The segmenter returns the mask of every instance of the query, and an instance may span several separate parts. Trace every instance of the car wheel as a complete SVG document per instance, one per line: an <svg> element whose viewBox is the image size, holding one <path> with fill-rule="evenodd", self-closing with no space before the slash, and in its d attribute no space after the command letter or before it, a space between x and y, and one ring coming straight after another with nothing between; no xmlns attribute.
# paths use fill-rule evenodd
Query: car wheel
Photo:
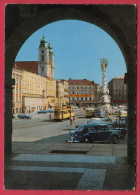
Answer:
<svg viewBox="0 0 140 195"><path fill-rule="evenodd" d="M89 141L88 137L87 139L86 137L84 140L85 143L88 143Z"/></svg>
<svg viewBox="0 0 140 195"><path fill-rule="evenodd" d="M119 138L117 136L113 136L112 139L112 143L115 144L119 143Z"/></svg>

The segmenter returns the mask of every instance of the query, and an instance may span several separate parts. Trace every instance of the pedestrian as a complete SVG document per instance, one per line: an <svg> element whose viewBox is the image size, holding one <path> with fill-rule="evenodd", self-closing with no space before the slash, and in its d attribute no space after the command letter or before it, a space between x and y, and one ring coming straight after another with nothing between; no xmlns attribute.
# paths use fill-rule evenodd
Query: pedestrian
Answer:
<svg viewBox="0 0 140 195"><path fill-rule="evenodd" d="M72 117L69 118L70 126L74 125L73 124L73 120Z"/></svg>
<svg viewBox="0 0 140 195"><path fill-rule="evenodd" d="M73 123L76 127L76 118L77 117L73 116Z"/></svg>

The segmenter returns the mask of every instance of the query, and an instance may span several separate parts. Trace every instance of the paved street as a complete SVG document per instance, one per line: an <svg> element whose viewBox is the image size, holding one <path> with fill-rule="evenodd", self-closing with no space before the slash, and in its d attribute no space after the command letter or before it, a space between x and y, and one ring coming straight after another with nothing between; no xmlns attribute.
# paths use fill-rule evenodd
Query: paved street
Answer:
<svg viewBox="0 0 140 195"><path fill-rule="evenodd" d="M19 145L21 145L21 143L25 143L28 145L36 145L34 144L39 143L44 142L42 143L47 144L54 143L52 144L61 143L65 143L65 141L69 139L70 135L69 136L70 130L70 129L75 127L77 125L82 124L86 124L88 119L86 118L76 118L76 119L73 125L71 127L69 120L61 121L57 122L52 120L51 121L43 119L36 119L28 120L24 119L16 120L14 118L13 123L13 136L12 136L14 152L18 152L16 150L16 145L18 145L17 149L19 150ZM122 140L117 146L123 145L126 149L126 140ZM113 144L109 144L109 148L111 148L115 146ZM35 147L31 148L34 149L34 148Z"/></svg>
<svg viewBox="0 0 140 195"><path fill-rule="evenodd" d="M74 125L84 124L86 123L88 119L84 118L77 118L73 126L70 126L69 121L69 120L57 122L55 121L50 121L42 119L28 120L13 120L13 152L16 153L39 153L43 154L50 153L50 151L56 151L57 153L61 153L60 151L64 151L62 153L75 153L77 149L75 148L79 147L77 153L81 154L86 153L94 155L114 155L122 157L126 157L127 153L127 150L126 139L121 141L119 144L112 144L96 143L92 144L80 143L73 143L69 144L65 142L70 138L70 128L72 128L76 126ZM91 145L90 146L87 151L87 145ZM80 151L83 150L85 147L85 151Z"/></svg>
<svg viewBox="0 0 140 195"><path fill-rule="evenodd" d="M70 128L74 128L76 124L77 125L84 123L86 123L87 119L83 118L79 118L81 119L77 119L73 126L70 126L69 121L69 120L57 122L47 120L43 119L26 120L24 119L17 120L13 120L13 141L15 142L19 141L22 142L35 141L40 140L44 138L48 138L53 139L53 137L58 136L58 140L55 139L55 141L59 141L59 135L61 138L61 135L68 135L69 131ZM65 141L64 139L63 142Z"/></svg>
<svg viewBox="0 0 140 195"><path fill-rule="evenodd" d="M70 126L68 121L57 122L38 119L30 120L17 120L13 119L13 156L9 164L9 167L7 171L7 176L6 185L8 189L77 189L86 190L119 189L123 190L131 188L132 182L129 178L131 177L131 171L126 161L127 151L127 146L124 141L118 144L89 143L66 143L65 141L69 136L69 130ZM76 125L87 122L87 118L81 118L76 120ZM112 178L116 178L113 182Z"/></svg>

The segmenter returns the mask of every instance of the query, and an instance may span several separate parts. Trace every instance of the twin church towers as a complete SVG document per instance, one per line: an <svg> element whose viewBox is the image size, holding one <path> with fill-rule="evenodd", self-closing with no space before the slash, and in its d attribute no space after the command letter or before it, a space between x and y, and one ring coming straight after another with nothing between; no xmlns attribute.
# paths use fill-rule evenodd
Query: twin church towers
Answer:
<svg viewBox="0 0 140 195"><path fill-rule="evenodd" d="M40 41L39 50L39 57L38 72L39 75L44 76L50 79L54 79L54 53L52 48L48 42L46 41L44 35Z"/></svg>

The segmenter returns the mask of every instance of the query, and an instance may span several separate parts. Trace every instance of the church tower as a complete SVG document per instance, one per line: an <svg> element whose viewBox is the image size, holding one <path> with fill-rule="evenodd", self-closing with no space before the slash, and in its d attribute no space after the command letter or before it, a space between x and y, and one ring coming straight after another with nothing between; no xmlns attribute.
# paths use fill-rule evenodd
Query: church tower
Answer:
<svg viewBox="0 0 140 195"><path fill-rule="evenodd" d="M40 42L39 49L39 57L38 72L39 75L44 76L50 79L54 79L54 61L53 56L54 56L52 48L50 45L51 44L48 44L44 37L45 36L43 36Z"/></svg>

